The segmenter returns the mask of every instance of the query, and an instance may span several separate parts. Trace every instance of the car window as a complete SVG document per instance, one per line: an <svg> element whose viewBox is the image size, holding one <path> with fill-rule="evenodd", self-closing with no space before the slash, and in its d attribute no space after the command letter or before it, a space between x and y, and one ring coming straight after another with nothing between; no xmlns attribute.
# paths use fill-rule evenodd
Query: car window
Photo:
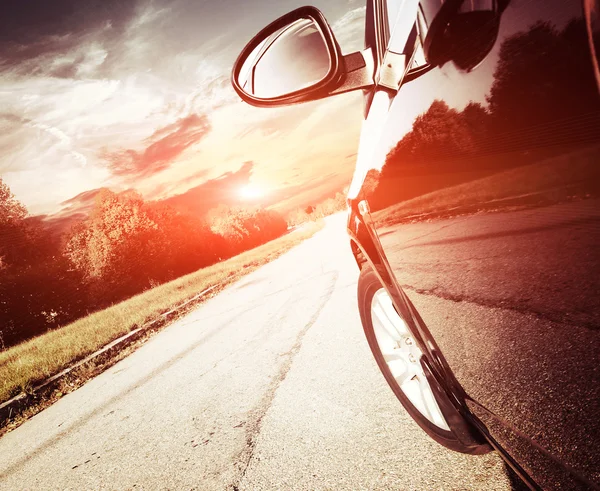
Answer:
<svg viewBox="0 0 600 491"><path fill-rule="evenodd" d="M390 33L393 31L397 16L400 9L400 0L387 0L386 2L387 16L387 20L388 30Z"/></svg>
<svg viewBox="0 0 600 491"><path fill-rule="evenodd" d="M423 39L424 37L420 28L421 23L417 22L414 27L412 35L410 39L414 39L414 44L412 49L411 58L408 69L411 70L418 69L424 67L427 63L423 46Z"/></svg>

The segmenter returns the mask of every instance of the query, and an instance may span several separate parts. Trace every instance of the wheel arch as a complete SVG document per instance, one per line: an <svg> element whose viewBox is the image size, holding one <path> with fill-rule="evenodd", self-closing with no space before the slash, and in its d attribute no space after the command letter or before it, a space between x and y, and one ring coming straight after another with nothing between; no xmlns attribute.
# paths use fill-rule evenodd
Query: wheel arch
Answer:
<svg viewBox="0 0 600 491"><path fill-rule="evenodd" d="M471 449L469 453L477 454L489 452L492 448L486 438L478 429L482 425L468 408L465 402L467 395L456 379L420 315L397 283L394 275L372 225L368 224L368 213L359 212L359 200L351 200L347 231L350 237L350 245L359 269L371 268L388 292L397 311L404 317L410 320L411 329L424 354L424 369L434 390L443 402L440 406L451 426L452 431L463 446Z"/></svg>

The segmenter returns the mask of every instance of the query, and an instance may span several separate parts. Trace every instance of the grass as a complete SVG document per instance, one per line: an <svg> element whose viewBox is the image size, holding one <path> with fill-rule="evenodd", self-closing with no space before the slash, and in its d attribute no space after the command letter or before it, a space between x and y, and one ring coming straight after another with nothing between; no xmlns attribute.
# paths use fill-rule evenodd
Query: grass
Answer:
<svg viewBox="0 0 600 491"><path fill-rule="evenodd" d="M237 256L146 291L120 303L47 333L0 352L0 401L5 401L22 392L30 391L33 386L99 349L113 340L144 324L156 319L164 312L169 311L200 292L214 285L224 286L279 256L323 228L323 222L312 222L285 235Z"/></svg>
<svg viewBox="0 0 600 491"><path fill-rule="evenodd" d="M573 153L512 169L432 192L410 199L373 213L375 219L386 226L404 221L414 221L434 215L443 216L454 213L465 213L477 211L498 209L508 205L542 205L600 195L600 147L596 146Z"/></svg>

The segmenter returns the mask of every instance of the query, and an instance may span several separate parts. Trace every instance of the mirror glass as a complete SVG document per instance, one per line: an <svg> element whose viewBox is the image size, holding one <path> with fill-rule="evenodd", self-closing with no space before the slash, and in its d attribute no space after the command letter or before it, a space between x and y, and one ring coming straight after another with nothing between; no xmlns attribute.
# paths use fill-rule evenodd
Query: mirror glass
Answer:
<svg viewBox="0 0 600 491"><path fill-rule="evenodd" d="M311 19L300 19L272 34L256 47L244 63L239 75L238 83L248 94L265 99L280 97L293 92L313 86L325 78L329 72L332 64L326 41L318 25Z"/></svg>

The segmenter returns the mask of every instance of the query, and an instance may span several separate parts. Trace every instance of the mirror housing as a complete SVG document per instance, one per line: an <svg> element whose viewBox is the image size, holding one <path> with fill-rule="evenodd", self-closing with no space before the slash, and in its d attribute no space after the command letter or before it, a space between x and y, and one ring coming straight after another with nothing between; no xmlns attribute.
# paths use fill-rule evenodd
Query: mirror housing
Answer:
<svg viewBox="0 0 600 491"><path fill-rule="evenodd" d="M258 33L245 47L237 58L232 71L231 81L235 90L242 100L254 106L263 107L281 106L319 99L332 95L373 86L373 62L370 50L343 55L331 29L322 13L314 7L307 6L295 10L284 15L270 24ZM257 75L262 82L257 84ZM295 50L298 56L291 56ZM307 43L308 36L312 36L311 40Z"/></svg>

